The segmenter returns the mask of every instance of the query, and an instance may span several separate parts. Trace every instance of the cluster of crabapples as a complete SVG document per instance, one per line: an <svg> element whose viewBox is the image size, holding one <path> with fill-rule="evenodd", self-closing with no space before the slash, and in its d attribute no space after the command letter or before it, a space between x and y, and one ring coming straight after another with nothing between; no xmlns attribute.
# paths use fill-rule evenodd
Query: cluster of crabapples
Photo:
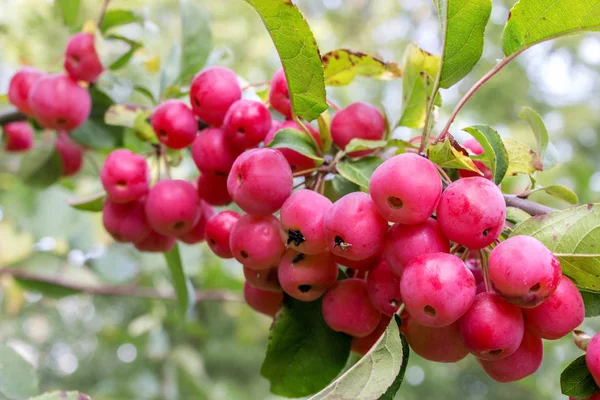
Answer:
<svg viewBox="0 0 600 400"><path fill-rule="evenodd" d="M72 36L68 42L65 50L64 67L65 73L48 74L32 67L21 68L11 79L8 92L8 100L24 114L33 119L44 129L56 131L57 135L54 145L61 159L63 176L72 176L81 169L83 158L83 149L72 140L68 132L79 128L89 117L92 104L86 85L93 83L104 70L94 47L94 35L86 33L79 33ZM34 146L35 133L29 121L18 121L6 124L3 128L4 149L8 152L26 152Z"/></svg>

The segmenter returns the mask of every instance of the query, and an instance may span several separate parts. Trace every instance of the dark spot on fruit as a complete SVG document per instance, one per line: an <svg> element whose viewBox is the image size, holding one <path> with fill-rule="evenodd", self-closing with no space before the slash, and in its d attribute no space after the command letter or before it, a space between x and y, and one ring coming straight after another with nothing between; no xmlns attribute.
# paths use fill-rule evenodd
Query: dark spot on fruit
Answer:
<svg viewBox="0 0 600 400"><path fill-rule="evenodd" d="M538 282L529 289L529 293L534 294L532 293L537 293L541 288L541 284Z"/></svg>
<svg viewBox="0 0 600 400"><path fill-rule="evenodd" d="M162 130L159 130L158 135L159 133L159 137L163 138L167 138L168 134L167 133L164 129L160 129Z"/></svg>
<svg viewBox="0 0 600 400"><path fill-rule="evenodd" d="M299 284L298 289L301 293L305 293L309 292L312 288L312 286L310 285L300 285Z"/></svg>
<svg viewBox="0 0 600 400"><path fill-rule="evenodd" d="M245 259L249 257L248 253L244 250L243 249L240 253L241 257Z"/></svg>
<svg viewBox="0 0 600 400"><path fill-rule="evenodd" d="M79 66L80 62L80 60L78 56L74 55L70 55L69 58L70 63L74 65L75 66Z"/></svg>
<svg viewBox="0 0 600 400"><path fill-rule="evenodd" d="M228 177L228 173L226 172L219 171L215 172L216 177L217 176L224 177Z"/></svg>
<svg viewBox="0 0 600 400"><path fill-rule="evenodd" d="M200 103L198 99L196 97L195 99L194 97L193 102L196 107L200 107Z"/></svg>
<svg viewBox="0 0 600 400"><path fill-rule="evenodd" d="M393 196L389 196L387 199L388 204L391 208L395 209L399 209L403 207L403 202L400 198Z"/></svg>
<svg viewBox="0 0 600 400"><path fill-rule="evenodd" d="M288 234L287 245L289 245L292 243L296 246L298 246L306 240L301 231L295 230L288 230Z"/></svg>
<svg viewBox="0 0 600 400"><path fill-rule="evenodd" d="M431 317L435 317L437 314L435 308L430 305L426 305L423 310L425 314Z"/></svg>
<svg viewBox="0 0 600 400"><path fill-rule="evenodd" d="M122 238L120 234L116 232L112 232L112 236L117 240L119 241L123 239Z"/></svg>
<svg viewBox="0 0 600 400"><path fill-rule="evenodd" d="M185 227L185 225L186 225L184 221L179 221L175 223L174 223L173 227L175 230L179 230Z"/></svg>
<svg viewBox="0 0 600 400"><path fill-rule="evenodd" d="M345 251L352 246L352 244L345 242L345 240L339 235L334 238L334 243L335 243L334 247L338 247L343 251Z"/></svg>
<svg viewBox="0 0 600 400"><path fill-rule="evenodd" d="M295 264L305 259L305 255L302 253L298 253L292 260L292 264Z"/></svg>
<svg viewBox="0 0 600 400"><path fill-rule="evenodd" d="M67 123L67 119L65 118L57 118L56 120L56 124L59 125L65 125Z"/></svg>
<svg viewBox="0 0 600 400"><path fill-rule="evenodd" d="M243 135L245 134L245 129L243 127L239 127L237 130L237 133Z"/></svg>
<svg viewBox="0 0 600 400"><path fill-rule="evenodd" d="M237 185L240 186L243 182L243 177L241 173L238 173L237 181Z"/></svg>
<svg viewBox="0 0 600 400"><path fill-rule="evenodd" d="M503 350L501 349L493 349L495 350L491 350L487 353L492 356L497 356L501 354L502 354Z"/></svg>
<svg viewBox="0 0 600 400"><path fill-rule="evenodd" d="M489 234L490 230L489 228L487 229L485 229L482 233L483 236L485 237Z"/></svg>
<svg viewBox="0 0 600 400"><path fill-rule="evenodd" d="M395 308L399 306L399 301L395 299L390 299L388 302L390 306Z"/></svg>
<svg viewBox="0 0 600 400"><path fill-rule="evenodd" d="M127 186L127 182L124 180L118 180L115 185L119 189L125 189Z"/></svg>
<svg viewBox="0 0 600 400"><path fill-rule="evenodd" d="M210 244L215 245L216 245L216 242L214 238L209 238L209 240Z"/></svg>

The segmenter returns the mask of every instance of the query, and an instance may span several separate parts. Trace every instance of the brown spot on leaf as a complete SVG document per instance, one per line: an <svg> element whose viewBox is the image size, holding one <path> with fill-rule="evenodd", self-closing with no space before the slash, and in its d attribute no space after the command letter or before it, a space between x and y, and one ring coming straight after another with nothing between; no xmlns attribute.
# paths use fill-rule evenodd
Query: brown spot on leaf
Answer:
<svg viewBox="0 0 600 400"><path fill-rule="evenodd" d="M510 20L512 16L512 12L509 12L508 18L507 21L509 21Z"/></svg>
<svg viewBox="0 0 600 400"><path fill-rule="evenodd" d="M587 206L587 210L589 211L593 208L594 204L588 203Z"/></svg>
<svg viewBox="0 0 600 400"><path fill-rule="evenodd" d="M452 135L448 133L447 136L448 139L451 146L456 150L460 152L464 155L468 157L469 157L469 152L459 144L456 140Z"/></svg>

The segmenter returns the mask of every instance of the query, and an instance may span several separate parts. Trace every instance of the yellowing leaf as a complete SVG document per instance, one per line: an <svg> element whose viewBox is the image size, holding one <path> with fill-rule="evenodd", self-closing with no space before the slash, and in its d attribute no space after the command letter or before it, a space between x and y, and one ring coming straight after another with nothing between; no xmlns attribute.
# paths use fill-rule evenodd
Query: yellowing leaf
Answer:
<svg viewBox="0 0 600 400"><path fill-rule="evenodd" d="M509 159L509 163L506 175L511 176L522 173L532 175L535 171L543 169L541 161L536 153L532 150L524 143L512 138L506 138L503 140Z"/></svg>
<svg viewBox="0 0 600 400"><path fill-rule="evenodd" d="M346 49L339 49L326 53L322 58L324 69L325 84L331 86L343 86L350 83L359 75L377 79L387 80L402 77L402 72L397 63L391 62L386 62L373 56L360 52L356 52Z"/></svg>
<svg viewBox="0 0 600 400"><path fill-rule="evenodd" d="M468 152L458 144L454 138L449 134L447 134L445 140L429 147L427 152L428 154L428 158L434 163L443 168L448 168L468 170L481 173L470 158Z"/></svg>

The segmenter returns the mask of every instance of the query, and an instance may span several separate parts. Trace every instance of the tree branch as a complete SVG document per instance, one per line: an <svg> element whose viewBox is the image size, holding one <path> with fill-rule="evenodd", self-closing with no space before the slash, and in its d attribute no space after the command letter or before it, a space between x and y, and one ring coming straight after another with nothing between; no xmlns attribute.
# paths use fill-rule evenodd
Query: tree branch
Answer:
<svg viewBox="0 0 600 400"><path fill-rule="evenodd" d="M97 23L97 27L100 28L103 22L110 0L104 0L103 5L100 12Z"/></svg>
<svg viewBox="0 0 600 400"><path fill-rule="evenodd" d="M504 195L506 206L513 207L520 209L524 211L533 216L550 212L556 209L537 203L533 202L529 200L518 197L514 195Z"/></svg>
<svg viewBox="0 0 600 400"><path fill-rule="evenodd" d="M57 276L45 276L29 272L25 270L6 267L0 269L0 275L6 275L21 279L59 286L66 289L89 294L101 296L117 296L169 300L176 300L176 294L173 292L166 293L152 288L133 285L84 285L69 281ZM240 302L244 299L237 293L225 290L195 291L195 302L210 301L227 301Z"/></svg>
<svg viewBox="0 0 600 400"><path fill-rule="evenodd" d="M18 111L15 107L11 107L4 109L0 110L0 127L11 122L26 120L28 116Z"/></svg>

